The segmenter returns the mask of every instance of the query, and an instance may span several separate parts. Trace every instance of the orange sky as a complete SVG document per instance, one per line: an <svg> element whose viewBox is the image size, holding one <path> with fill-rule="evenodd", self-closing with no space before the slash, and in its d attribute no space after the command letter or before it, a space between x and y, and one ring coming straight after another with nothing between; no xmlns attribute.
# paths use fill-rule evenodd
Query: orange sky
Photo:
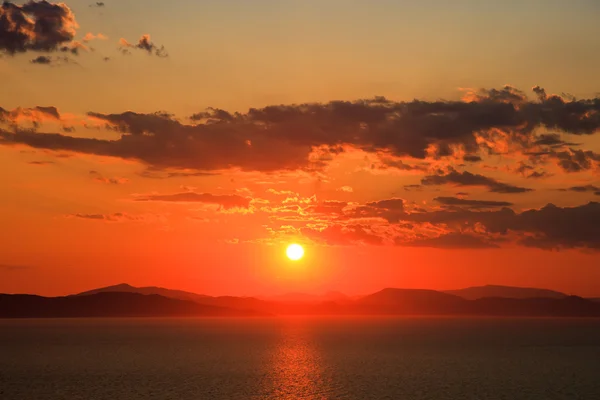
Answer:
<svg viewBox="0 0 600 400"><path fill-rule="evenodd" d="M555 5L544 8L545 21L568 19L569 30L527 19L541 10L523 5L499 9L464 0L451 10L439 2L433 14L418 6L376 5L368 17L362 2L296 5L259 1L253 11L240 4L233 13L210 2L134 5L75 1L64 4L6 3L0 11L13 22L26 15L18 36L9 25L0 48L3 90L0 94L0 292L60 295L118 283L162 286L209 294L260 295L293 291L365 293L387 287L448 289L488 283L544 287L587 296L600 296L600 139L600 88L590 65L597 65L597 35L577 36L578 29L599 30L590 18L595 5L582 1L567 10ZM528 21L519 35L509 26L500 26L501 36L481 29L498 20L500 12L513 24ZM285 259L286 244L303 243L307 254L299 263ZM50 32L36 32L35 23L51 17Z"/></svg>

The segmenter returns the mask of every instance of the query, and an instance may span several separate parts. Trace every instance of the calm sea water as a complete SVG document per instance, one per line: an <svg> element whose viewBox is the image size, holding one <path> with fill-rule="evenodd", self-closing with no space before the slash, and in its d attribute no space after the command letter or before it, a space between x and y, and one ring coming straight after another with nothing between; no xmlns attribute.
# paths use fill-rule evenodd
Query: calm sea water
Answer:
<svg viewBox="0 0 600 400"><path fill-rule="evenodd" d="M14 400L71 399L91 400L168 399L505 399L584 399L600 399L600 320L381 318L266 318L262 319L140 319L0 320L0 399Z"/></svg>

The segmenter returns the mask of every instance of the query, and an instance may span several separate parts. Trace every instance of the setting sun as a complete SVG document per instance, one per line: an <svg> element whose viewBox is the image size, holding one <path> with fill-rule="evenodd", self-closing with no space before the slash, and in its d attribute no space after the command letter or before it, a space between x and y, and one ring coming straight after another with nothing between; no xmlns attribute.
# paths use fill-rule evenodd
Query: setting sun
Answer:
<svg viewBox="0 0 600 400"><path fill-rule="evenodd" d="M302 258L304 254L304 250L302 246L298 244L291 244L287 247L286 252L286 254L289 259L294 260L298 260Z"/></svg>

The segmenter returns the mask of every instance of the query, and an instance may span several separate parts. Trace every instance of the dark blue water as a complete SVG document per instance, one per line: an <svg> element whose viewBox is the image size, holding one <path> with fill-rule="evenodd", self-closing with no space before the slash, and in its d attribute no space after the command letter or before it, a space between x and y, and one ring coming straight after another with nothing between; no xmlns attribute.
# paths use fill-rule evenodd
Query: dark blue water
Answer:
<svg viewBox="0 0 600 400"><path fill-rule="evenodd" d="M446 319L424 318L274 318L270 319L192 319L0 320L0 399L16 400L69 399L93 400L110 399L472 399L585 399L600 399L600 320L570 319Z"/></svg>

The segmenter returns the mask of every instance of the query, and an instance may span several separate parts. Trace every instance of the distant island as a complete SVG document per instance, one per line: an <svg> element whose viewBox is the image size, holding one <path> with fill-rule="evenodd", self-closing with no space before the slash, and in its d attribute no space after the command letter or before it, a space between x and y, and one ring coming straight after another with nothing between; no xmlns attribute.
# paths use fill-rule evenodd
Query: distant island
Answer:
<svg viewBox="0 0 600 400"><path fill-rule="evenodd" d="M364 315L488 316L541 317L600 317L600 300L589 299L544 289L489 285L442 292L432 290L387 288L367 296L350 297L338 292L331 292L321 296L298 293L265 298L225 296L216 297L157 287L135 287L125 283L61 297L46 297L24 294L0 294L0 318L64 318L87 317L251 317L285 315Z"/></svg>

